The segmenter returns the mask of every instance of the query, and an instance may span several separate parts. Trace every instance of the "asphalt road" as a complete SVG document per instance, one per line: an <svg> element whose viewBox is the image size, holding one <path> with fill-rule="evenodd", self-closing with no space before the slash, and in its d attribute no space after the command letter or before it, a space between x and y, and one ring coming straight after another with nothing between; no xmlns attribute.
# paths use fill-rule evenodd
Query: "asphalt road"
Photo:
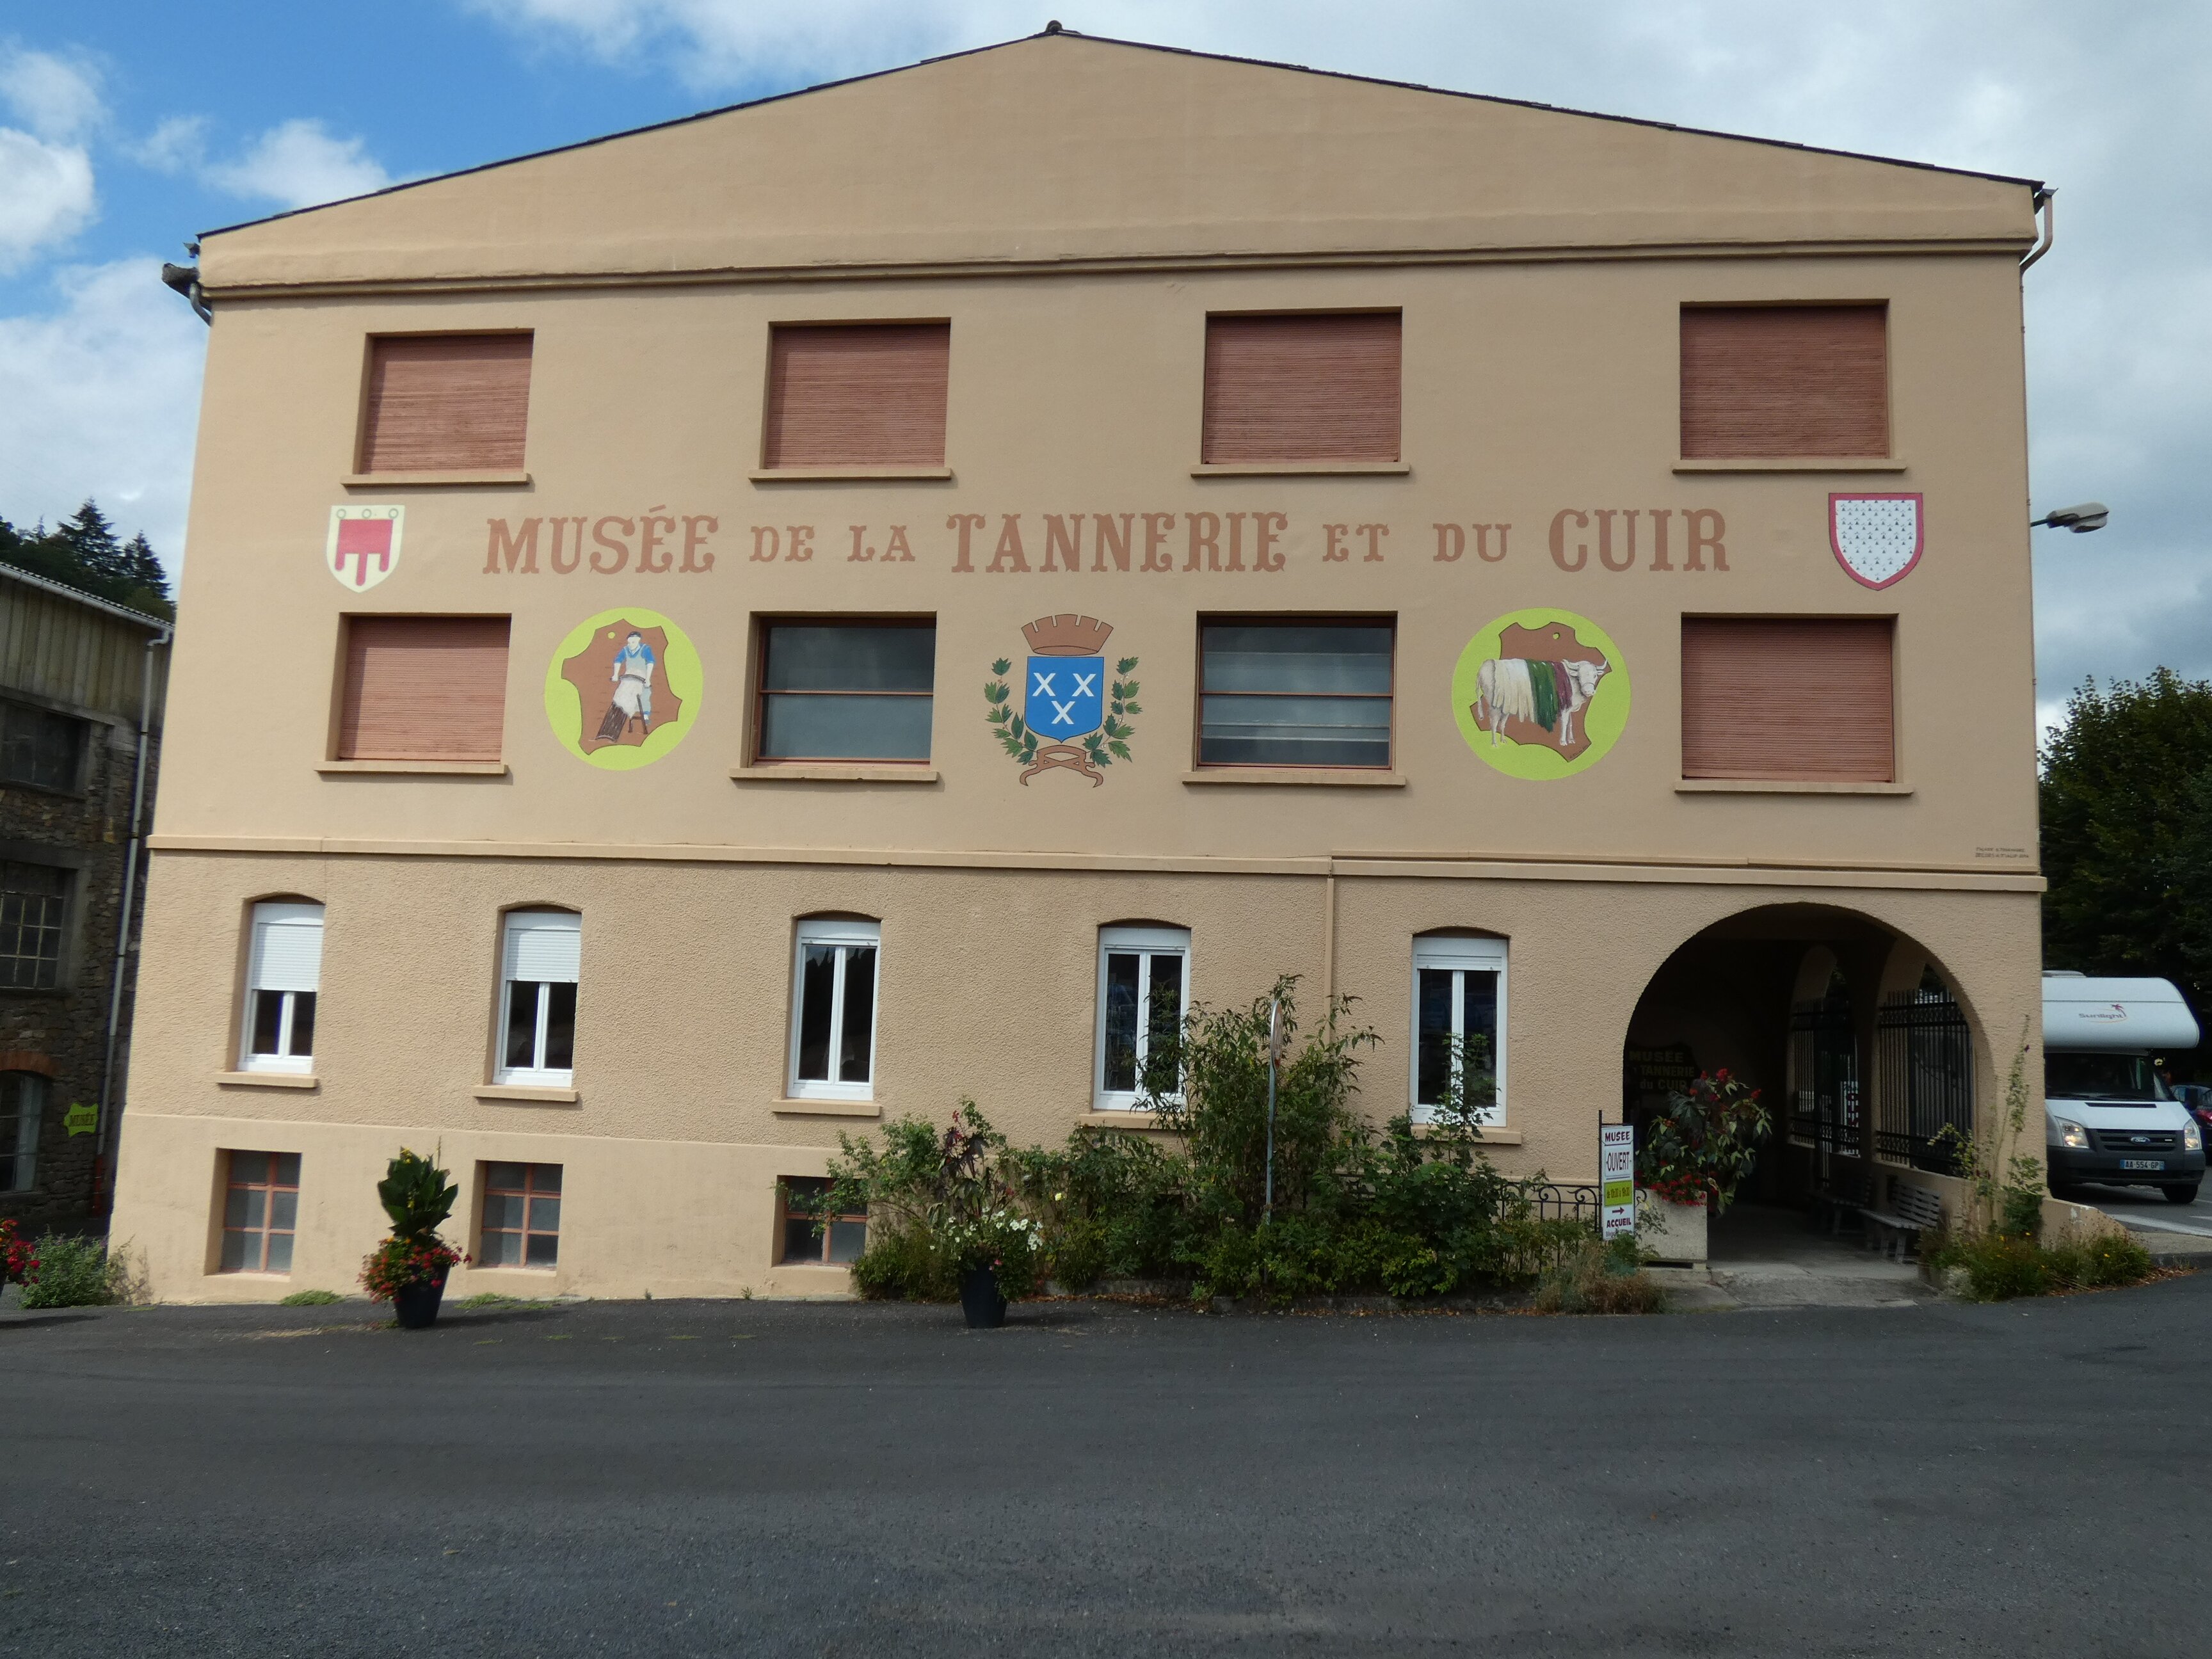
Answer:
<svg viewBox="0 0 2212 1659"><path fill-rule="evenodd" d="M1517 1316L1217 1317L1084 1303L1021 1305L1003 1333L967 1334L952 1310L665 1301L461 1315L422 1334L372 1327L374 1310L149 1310L0 1319L0 1654L32 1656L893 1655L2147 1655L2203 1651L2212 1527L2203 1498L2212 1273L2130 1290L2029 1304L1589 1319Z"/></svg>

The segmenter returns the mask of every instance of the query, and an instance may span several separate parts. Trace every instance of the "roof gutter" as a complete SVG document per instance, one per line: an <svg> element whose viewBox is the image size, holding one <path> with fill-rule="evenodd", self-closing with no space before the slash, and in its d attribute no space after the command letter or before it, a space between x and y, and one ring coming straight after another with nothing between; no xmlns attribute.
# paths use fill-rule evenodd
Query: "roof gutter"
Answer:
<svg viewBox="0 0 2212 1659"><path fill-rule="evenodd" d="M110 1148L115 1142L114 1077L136 895L146 840L144 817L153 693L154 652L172 644L173 627L164 627L145 643L142 675L142 698L133 798L111 985L94 1150L94 1204L95 1213L103 1211L102 1186L111 1204L114 1184L110 1171Z"/></svg>
<svg viewBox="0 0 2212 1659"><path fill-rule="evenodd" d="M198 265L179 265L165 262L161 268L161 282L185 299L204 323L211 325L212 311L203 295ZM186 243L187 251L197 258L199 253L198 243Z"/></svg>
<svg viewBox="0 0 2212 1659"><path fill-rule="evenodd" d="M2039 185L2034 191L2033 209L2041 215L2041 232L2039 240L2021 263L2020 269L2023 273L2050 251L2055 235L2055 187Z"/></svg>

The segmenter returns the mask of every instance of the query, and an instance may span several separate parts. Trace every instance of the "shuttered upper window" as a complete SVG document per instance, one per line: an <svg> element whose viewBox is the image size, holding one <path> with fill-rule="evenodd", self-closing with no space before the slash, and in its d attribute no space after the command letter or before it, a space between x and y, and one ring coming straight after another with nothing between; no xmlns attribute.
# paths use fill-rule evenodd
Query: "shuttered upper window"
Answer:
<svg viewBox="0 0 2212 1659"><path fill-rule="evenodd" d="M1809 618L1684 617L1682 624L1682 775L1686 778L1883 782L1893 781L1893 620L1887 617Z"/></svg>
<svg viewBox="0 0 2212 1659"><path fill-rule="evenodd" d="M507 617L356 617L347 618L344 678L341 694L337 759L496 762L501 754L509 622Z"/></svg>
<svg viewBox="0 0 2212 1659"><path fill-rule="evenodd" d="M1207 319L1201 463L1391 462L1400 459L1401 323L1397 313L1214 315Z"/></svg>
<svg viewBox="0 0 2212 1659"><path fill-rule="evenodd" d="M513 471L523 469L533 337L527 333L381 337L371 340L368 386L359 461L363 473L438 471Z"/></svg>
<svg viewBox="0 0 2212 1659"><path fill-rule="evenodd" d="M310 902L262 902L252 907L246 1012L240 1070L307 1073L313 1070L313 1040L324 933L324 906Z"/></svg>
<svg viewBox="0 0 2212 1659"><path fill-rule="evenodd" d="M1886 306L1877 304L1682 307L1680 317L1680 454L1685 459L1751 459L1887 457L1890 452Z"/></svg>
<svg viewBox="0 0 2212 1659"><path fill-rule="evenodd" d="M822 467L937 468L945 465L950 323L780 325L772 330L762 465L768 471Z"/></svg>

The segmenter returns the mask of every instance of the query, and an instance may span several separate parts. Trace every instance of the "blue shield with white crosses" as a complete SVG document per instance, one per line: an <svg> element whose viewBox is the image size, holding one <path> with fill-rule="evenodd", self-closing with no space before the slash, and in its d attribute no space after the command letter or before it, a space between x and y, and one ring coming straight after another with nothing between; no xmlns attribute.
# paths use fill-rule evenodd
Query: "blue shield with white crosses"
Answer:
<svg viewBox="0 0 2212 1659"><path fill-rule="evenodd" d="M1103 656L1030 656L1027 659L1024 719L1042 741L1072 743L1102 726L1106 702L1105 660Z"/></svg>

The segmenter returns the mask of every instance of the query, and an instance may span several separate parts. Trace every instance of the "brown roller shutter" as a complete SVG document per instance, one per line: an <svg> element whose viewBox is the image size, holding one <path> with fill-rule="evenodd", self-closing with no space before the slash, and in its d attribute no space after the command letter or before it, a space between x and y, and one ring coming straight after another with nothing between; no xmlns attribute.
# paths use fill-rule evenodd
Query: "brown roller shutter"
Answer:
<svg viewBox="0 0 2212 1659"><path fill-rule="evenodd" d="M1879 305L1684 307L1680 313L1680 444L1684 459L1745 459L1887 457L1889 453L1886 307Z"/></svg>
<svg viewBox="0 0 2212 1659"><path fill-rule="evenodd" d="M1401 319L1397 313L1208 317L1201 461L1209 464L1321 461L1397 461L1401 447Z"/></svg>
<svg viewBox="0 0 2212 1659"><path fill-rule="evenodd" d="M532 337L526 332L490 335L390 337L372 341L369 385L361 458L362 472L513 471L524 468Z"/></svg>
<svg viewBox="0 0 2212 1659"><path fill-rule="evenodd" d="M337 758L495 762L501 757L509 624L507 617L354 617L348 621Z"/></svg>
<svg viewBox="0 0 2212 1659"><path fill-rule="evenodd" d="M1893 622L1891 618L1684 618L1682 623L1682 772L1683 777L1881 782L1894 781Z"/></svg>
<svg viewBox="0 0 2212 1659"><path fill-rule="evenodd" d="M945 465L950 325L925 323L777 326L773 330L762 465L768 470L819 467L934 468Z"/></svg>

